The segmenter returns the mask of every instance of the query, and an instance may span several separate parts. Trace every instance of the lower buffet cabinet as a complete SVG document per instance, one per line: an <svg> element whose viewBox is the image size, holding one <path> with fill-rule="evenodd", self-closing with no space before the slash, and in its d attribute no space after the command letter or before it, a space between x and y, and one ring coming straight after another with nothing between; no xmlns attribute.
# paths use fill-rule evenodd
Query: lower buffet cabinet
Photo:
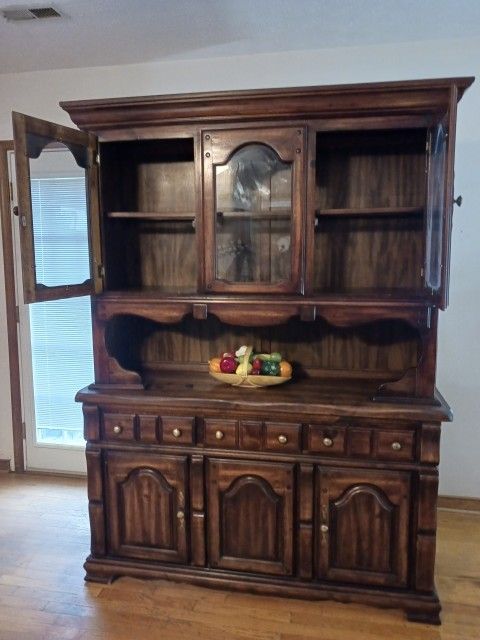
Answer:
<svg viewBox="0 0 480 640"><path fill-rule="evenodd" d="M428 513L419 518L415 505L418 492L436 492L436 470L424 477L415 471L341 466L332 461L317 463L286 460L255 460L210 453L171 453L105 448L88 444L90 513L92 528L92 554L86 562L87 579L108 581L119 576L187 578L200 584L320 599L325 598L392 606L392 593L411 619L436 622L440 607L433 586L433 556L435 537L421 534L418 524L423 518L427 530L436 524L428 521ZM417 570L426 560L432 559L431 569Z"/></svg>

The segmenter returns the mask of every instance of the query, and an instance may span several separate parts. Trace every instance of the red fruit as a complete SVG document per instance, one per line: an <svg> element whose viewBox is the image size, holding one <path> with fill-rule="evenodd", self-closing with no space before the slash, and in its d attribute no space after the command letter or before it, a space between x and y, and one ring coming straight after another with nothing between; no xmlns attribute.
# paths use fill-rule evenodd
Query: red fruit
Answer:
<svg viewBox="0 0 480 640"><path fill-rule="evenodd" d="M224 354L223 352L222 358L235 358L235 354L234 354L231 352L225 352Z"/></svg>
<svg viewBox="0 0 480 640"><path fill-rule="evenodd" d="M255 369L253 367L250 373L250 375L260 375L261 372L260 369Z"/></svg>
<svg viewBox="0 0 480 640"><path fill-rule="evenodd" d="M220 363L220 370L224 373L235 373L236 367L237 369L237 364L234 358L230 355L229 357L223 357Z"/></svg>
<svg viewBox="0 0 480 640"><path fill-rule="evenodd" d="M262 367L262 360L258 359L260 358L255 358L252 363L252 366L253 370L257 370L259 373Z"/></svg>

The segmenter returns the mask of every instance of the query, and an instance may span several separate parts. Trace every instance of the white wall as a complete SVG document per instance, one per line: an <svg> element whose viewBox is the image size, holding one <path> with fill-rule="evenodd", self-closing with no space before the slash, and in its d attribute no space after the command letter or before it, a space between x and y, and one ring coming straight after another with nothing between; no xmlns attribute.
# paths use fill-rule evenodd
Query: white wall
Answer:
<svg viewBox="0 0 480 640"><path fill-rule="evenodd" d="M214 90L378 81L480 74L480 39L448 40L414 43L259 55L189 61L178 61L125 66L0 75L0 139L11 139L10 111L16 110L68 125L68 115L57 106L60 100ZM479 262L480 218L477 211L480 200L479 156L480 152L480 129L478 124L480 109L480 78L460 102L457 135L456 192L464 196L464 204L455 214L453 240L451 286L451 308L441 316L439 353L438 386L454 408L455 422L444 427L442 446L441 487L442 494L480 496L480 466L477 459L480 446L480 430L477 426L477 411L480 394L480 295L480 266ZM9 401L6 336L3 331L0 335L0 457L12 457L9 412ZM5 325L4 284L0 281L0 321Z"/></svg>

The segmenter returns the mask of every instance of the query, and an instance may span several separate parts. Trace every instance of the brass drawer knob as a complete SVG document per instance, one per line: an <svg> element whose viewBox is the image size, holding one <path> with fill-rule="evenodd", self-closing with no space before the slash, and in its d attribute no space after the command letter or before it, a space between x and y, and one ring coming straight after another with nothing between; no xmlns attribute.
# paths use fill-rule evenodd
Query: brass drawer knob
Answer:
<svg viewBox="0 0 480 640"><path fill-rule="evenodd" d="M182 433L180 429L176 427L172 431L172 433L175 438L179 438L180 437Z"/></svg>
<svg viewBox="0 0 480 640"><path fill-rule="evenodd" d="M402 448L402 446L400 442L396 441L394 442L393 442L391 446L392 450L396 451L400 451Z"/></svg>
<svg viewBox="0 0 480 640"><path fill-rule="evenodd" d="M113 428L113 432L117 435L121 433L122 433L123 429L122 426L119 425L115 425Z"/></svg>
<svg viewBox="0 0 480 640"><path fill-rule="evenodd" d="M221 430L217 430L215 433L215 438L218 440L222 440L224 438L224 434Z"/></svg>
<svg viewBox="0 0 480 640"><path fill-rule="evenodd" d="M330 447L333 445L333 441L331 438L327 437L326 437L324 438L323 439L323 443L325 447Z"/></svg>
<svg viewBox="0 0 480 640"><path fill-rule="evenodd" d="M282 434L278 436L278 442L283 445L287 443L288 441L288 437Z"/></svg>
<svg viewBox="0 0 480 640"><path fill-rule="evenodd" d="M177 515L177 519L182 520L183 520L185 516L184 511L180 510L179 510L176 515Z"/></svg>
<svg viewBox="0 0 480 640"><path fill-rule="evenodd" d="M320 528L321 532L323 533L327 533L329 529L328 525L324 524L322 524Z"/></svg>

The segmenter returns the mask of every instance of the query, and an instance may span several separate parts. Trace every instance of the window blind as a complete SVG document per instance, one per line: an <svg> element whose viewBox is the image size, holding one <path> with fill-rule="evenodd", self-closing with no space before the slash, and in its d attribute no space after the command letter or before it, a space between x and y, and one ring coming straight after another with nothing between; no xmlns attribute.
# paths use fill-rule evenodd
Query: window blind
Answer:
<svg viewBox="0 0 480 640"><path fill-rule="evenodd" d="M82 387L91 383L94 377L90 305L90 297L81 297L55 301L42 302L30 305L30 324L35 417L37 442L67 445L83 444L83 420L81 406L74 401L75 393ZM31 187L37 274L37 281L49 286L60 284L82 282L89 277L88 235L84 177L67 178L44 178L31 180Z"/></svg>

